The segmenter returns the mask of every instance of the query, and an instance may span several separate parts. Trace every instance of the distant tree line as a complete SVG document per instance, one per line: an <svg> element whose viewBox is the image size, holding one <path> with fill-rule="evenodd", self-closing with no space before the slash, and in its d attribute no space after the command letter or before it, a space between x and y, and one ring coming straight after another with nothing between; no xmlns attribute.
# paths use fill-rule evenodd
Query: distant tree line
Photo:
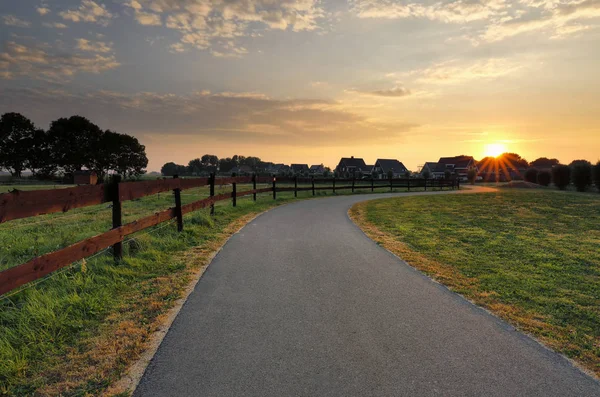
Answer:
<svg viewBox="0 0 600 397"><path fill-rule="evenodd" d="M259 174L273 173L275 164L271 162L262 161L259 157L236 155L219 159L216 155L206 154L201 157L189 161L187 165L177 164L173 162L169 162L163 165L161 169L162 175L167 176L179 175L180 176L206 176L211 173L231 174L237 171L239 173L245 173L249 172ZM295 173L287 167L276 172L281 175L292 175ZM327 167L325 167L325 175L332 171Z"/></svg>
<svg viewBox="0 0 600 397"><path fill-rule="evenodd" d="M15 177L21 177L25 170L30 170L35 178L50 179L61 175L70 174L86 169L95 172L101 181L111 171L119 174L126 178L136 177L144 173L148 162L144 146L133 136L102 129L84 117L76 116L62 118L52 121L48 130L37 128L31 120L18 113L5 113L0 118L0 169L6 169Z"/></svg>
<svg viewBox="0 0 600 397"><path fill-rule="evenodd" d="M522 178L526 181L539 184L543 186L549 186L552 182L559 190L565 190L571 183L575 187L577 191L583 192L595 185L600 192L600 160L594 165L590 162L586 160L574 160L569 165L561 164L559 160L555 158L542 157L535 160L530 163L516 153L505 153L495 158L493 157L486 157L479 161L478 164L480 174L492 173L497 178L501 173L505 172L525 170Z"/></svg>

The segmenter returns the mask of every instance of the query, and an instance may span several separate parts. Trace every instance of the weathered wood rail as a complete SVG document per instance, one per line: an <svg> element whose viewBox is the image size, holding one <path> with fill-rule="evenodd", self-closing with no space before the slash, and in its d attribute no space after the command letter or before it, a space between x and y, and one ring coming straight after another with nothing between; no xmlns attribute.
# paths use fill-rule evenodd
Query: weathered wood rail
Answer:
<svg viewBox="0 0 600 397"><path fill-rule="evenodd" d="M234 207L238 198L251 195L256 202L257 194L270 192L275 200L278 192L294 192L295 197L299 191L312 191L313 197L319 190L366 190L404 188L459 188L459 182L452 180L426 179L351 179L247 176L217 178L213 174L208 178L181 178L163 179L151 181L121 182L117 179L111 184L84 186L60 189L31 191L15 191L0 195L0 223L47 214L69 211L75 209L112 202L113 228L105 233L89 238L53 252L42 255L24 263L0 272L0 296L32 281L43 277L74 262L90 256L112 246L115 259L122 258L122 243L126 236L176 218L179 232L183 230L183 215L201 209L210 207L212 215L215 202L231 199ZM137 199L173 190L176 206L126 224L122 224L122 202ZM180 194L182 190L197 188L209 185L211 194L207 198L182 205ZM231 185L233 192L215 195L215 186ZM253 189L237 192L237 184L253 184ZM259 183L272 185L266 188L256 188ZM293 186L276 186L279 184L293 184ZM298 187L298 184L311 185Z"/></svg>

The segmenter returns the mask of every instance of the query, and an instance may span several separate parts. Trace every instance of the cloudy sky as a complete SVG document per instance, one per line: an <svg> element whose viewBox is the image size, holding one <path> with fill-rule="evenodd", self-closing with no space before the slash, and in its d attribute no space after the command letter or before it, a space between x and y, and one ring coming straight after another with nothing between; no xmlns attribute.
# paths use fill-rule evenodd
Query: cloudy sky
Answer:
<svg viewBox="0 0 600 397"><path fill-rule="evenodd" d="M486 145L499 143L531 160L541 156L556 157L565 163L579 157L594 161L600 157L600 0L435 0L419 2L410 0L280 0L0 0L0 113L17 110L44 128L57 117L83 114L103 128L134 134L147 148L152 171L168 161L184 163L205 153L255 155L274 162L324 163L334 167L340 156L361 156L370 164L377 158L398 158L414 171L420 164L445 156L469 154L481 159L486 153Z"/></svg>

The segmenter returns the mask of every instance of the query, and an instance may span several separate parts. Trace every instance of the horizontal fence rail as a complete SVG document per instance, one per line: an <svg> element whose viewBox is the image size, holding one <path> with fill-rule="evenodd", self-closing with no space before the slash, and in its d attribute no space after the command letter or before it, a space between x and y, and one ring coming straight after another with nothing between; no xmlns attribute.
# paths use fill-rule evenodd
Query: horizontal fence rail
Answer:
<svg viewBox="0 0 600 397"><path fill-rule="evenodd" d="M459 180L423 179L356 179L246 176L216 178L213 173L209 178L178 178L131 182L120 182L118 178L112 184L90 185L60 189L29 191L14 191L0 195L0 223L42 215L69 211L75 209L112 202L113 229L58 250L42 255L22 264L10 268L0 272L0 296L30 282L46 276L55 271L112 246L115 259L122 258L122 243L125 237L145 229L173 219L177 220L179 231L183 230L183 215L205 208L211 208L211 214L214 214L214 204L220 201L229 200L236 206L237 198L252 195L255 201L257 194L270 192L275 200L277 192L289 192L312 191L313 197L316 191L331 190L335 193L338 190L366 190L404 188L459 188ZM168 191L173 191L175 199L175 206L123 225L121 203L126 201L138 199ZM206 186L210 187L210 197L181 206L180 192L186 190ZM232 185L232 192L214 195L215 186ZM237 192L237 184L252 184L254 189ZM257 184L267 183L272 186L264 188L256 188ZM277 184L292 184L295 186L277 186Z"/></svg>

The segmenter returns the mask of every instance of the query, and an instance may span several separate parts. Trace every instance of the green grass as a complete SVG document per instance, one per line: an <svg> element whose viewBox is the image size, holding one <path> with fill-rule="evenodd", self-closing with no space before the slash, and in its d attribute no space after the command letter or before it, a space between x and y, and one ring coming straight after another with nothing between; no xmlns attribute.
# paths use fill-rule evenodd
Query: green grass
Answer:
<svg viewBox="0 0 600 397"><path fill-rule="evenodd" d="M0 298L0 395L98 395L122 375L130 362L136 358L161 315L168 310L191 278L192 262L206 258L232 231L230 227L244 217L293 200L293 192L279 193L276 202L269 193L260 195L255 203L250 196L238 198L238 207L232 208L230 200L216 203L216 217L211 217L206 209L184 216L184 232L177 233L173 224L163 224L128 237L123 261L115 265L109 250L41 280L27 285L23 289ZM18 265L36 257L109 230L111 225L111 208L106 204L71 211L8 222L0 225L0 270ZM124 222L130 222L174 205L173 193L167 192L137 200L125 202L123 206ZM182 191L182 204L208 197L207 187ZM310 198L312 194L308 191L298 193L298 199ZM231 186L216 189L216 195L231 191ZM239 185L237 191L250 190L251 185ZM332 191L317 191L318 196L330 196ZM356 192L369 192L371 188L366 186ZM350 194L349 189L339 194Z"/></svg>
<svg viewBox="0 0 600 397"><path fill-rule="evenodd" d="M409 263L435 276L439 274L442 282L534 334L551 346L600 374L600 195L549 191L502 191L495 193L401 198L371 201L362 205L364 226L374 226L380 233L372 232L376 239L390 238L388 248L410 258ZM402 243L395 248L393 241Z"/></svg>

